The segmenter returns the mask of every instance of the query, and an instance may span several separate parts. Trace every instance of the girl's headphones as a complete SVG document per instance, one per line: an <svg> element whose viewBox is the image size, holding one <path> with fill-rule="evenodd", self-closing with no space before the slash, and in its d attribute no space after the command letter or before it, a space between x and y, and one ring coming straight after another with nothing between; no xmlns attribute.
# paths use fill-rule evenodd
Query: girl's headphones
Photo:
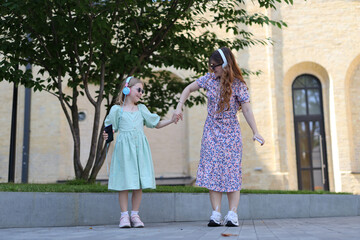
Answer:
<svg viewBox="0 0 360 240"><path fill-rule="evenodd" d="M223 61L222 68L224 69L227 65L228 63L226 58L222 50L220 49L218 49L218 51L220 54Z"/></svg>
<svg viewBox="0 0 360 240"><path fill-rule="evenodd" d="M122 91L124 95L129 95L131 90L130 89L128 86L129 83L132 77L133 76L129 76L129 78L128 76L125 83L125 87L123 89L123 91Z"/></svg>

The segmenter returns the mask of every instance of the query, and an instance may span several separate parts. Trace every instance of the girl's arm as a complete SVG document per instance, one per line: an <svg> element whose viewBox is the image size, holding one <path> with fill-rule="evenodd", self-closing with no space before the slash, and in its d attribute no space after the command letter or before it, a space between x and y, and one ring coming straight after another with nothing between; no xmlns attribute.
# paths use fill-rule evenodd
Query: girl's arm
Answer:
<svg viewBox="0 0 360 240"><path fill-rule="evenodd" d="M245 103L241 104L243 114L246 120L253 132L253 139L254 141L256 137L262 141L262 145L261 143L262 146L265 142L264 138L258 133L258 131L255 120L252 110L251 105L250 103Z"/></svg>
<svg viewBox="0 0 360 240"><path fill-rule="evenodd" d="M189 96L191 92L192 92L196 91L200 89L200 87L195 80L194 82L188 85L183 91L180 97L180 99L176 109L174 113L174 115L177 115L182 121L182 108L185 102Z"/></svg>
<svg viewBox="0 0 360 240"><path fill-rule="evenodd" d="M164 127L170 124L175 122L176 124L178 120L179 120L177 115L173 114L172 119L168 120L163 120L159 121L159 122L156 126L155 128L159 129L160 128Z"/></svg>
<svg viewBox="0 0 360 240"><path fill-rule="evenodd" d="M174 116L172 119L168 120L169 119L159 121L159 122L156 126L155 128L160 129L158 128L162 128L176 121L174 121Z"/></svg>

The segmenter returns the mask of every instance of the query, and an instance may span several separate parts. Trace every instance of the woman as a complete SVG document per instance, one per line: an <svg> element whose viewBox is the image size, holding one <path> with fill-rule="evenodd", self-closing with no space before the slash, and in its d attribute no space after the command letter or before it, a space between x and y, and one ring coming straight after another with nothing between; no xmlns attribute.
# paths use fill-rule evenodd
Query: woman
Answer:
<svg viewBox="0 0 360 240"><path fill-rule="evenodd" d="M213 52L209 59L209 68L210 72L188 85L183 91L174 114L178 117L182 119L182 108L190 93L203 88L207 91L207 107L208 113L204 128L201 147L200 160L197 174L196 185L209 189L210 199L213 210L208 225L209 227L220 226L222 225L220 210L222 193L226 191L229 203L229 210L223 222L226 226L238 226L238 220L237 209L240 198L240 192L242 180L242 171L241 167L242 151L242 138L239 123L236 114L241 109L247 122L253 131L253 140L257 140L263 145L265 141L258 131L251 107L248 90L240 70L230 49L224 47Z"/></svg>

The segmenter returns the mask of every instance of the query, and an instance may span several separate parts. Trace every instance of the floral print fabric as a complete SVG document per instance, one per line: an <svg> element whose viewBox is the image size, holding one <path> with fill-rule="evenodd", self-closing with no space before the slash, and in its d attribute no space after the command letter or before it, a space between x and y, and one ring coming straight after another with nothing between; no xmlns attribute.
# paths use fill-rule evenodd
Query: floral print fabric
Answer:
<svg viewBox="0 0 360 240"><path fill-rule="evenodd" d="M207 92L207 106L208 114L205 122L201 145L200 160L197 173L196 185L207 188L210 190L220 192L231 192L240 190L242 183L242 170L241 166L242 154L242 140L239 122L236 115L241 104L249 101L249 95L246 84L235 78L232 87L232 95L230 99L230 109L219 113L215 112L219 109L218 105L220 93L220 80L216 79L214 74L209 73L196 80L199 87L204 88Z"/></svg>

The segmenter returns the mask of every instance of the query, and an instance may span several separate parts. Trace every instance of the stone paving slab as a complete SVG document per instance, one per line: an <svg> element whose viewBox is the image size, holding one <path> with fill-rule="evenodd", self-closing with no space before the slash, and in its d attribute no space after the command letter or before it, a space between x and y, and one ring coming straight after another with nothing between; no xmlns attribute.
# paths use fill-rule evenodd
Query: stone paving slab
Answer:
<svg viewBox="0 0 360 240"><path fill-rule="evenodd" d="M272 219L240 220L240 226L235 228L224 227L210 228L206 226L207 222L202 221L188 222L152 223L146 223L145 228L139 229L119 229L117 225L93 226L64 227L24 228L14 228L0 229L0 239L13 240L20 240L64 239L84 239L88 240L103 239L130 239L153 240L176 240L180 239L193 240L225 240L244 239L249 240L253 239L260 240L293 240L297 239L304 240L333 240L337 239L356 240L360 239L360 216L352 217L307 218ZM232 236L226 237L222 236L221 233L233 234Z"/></svg>

